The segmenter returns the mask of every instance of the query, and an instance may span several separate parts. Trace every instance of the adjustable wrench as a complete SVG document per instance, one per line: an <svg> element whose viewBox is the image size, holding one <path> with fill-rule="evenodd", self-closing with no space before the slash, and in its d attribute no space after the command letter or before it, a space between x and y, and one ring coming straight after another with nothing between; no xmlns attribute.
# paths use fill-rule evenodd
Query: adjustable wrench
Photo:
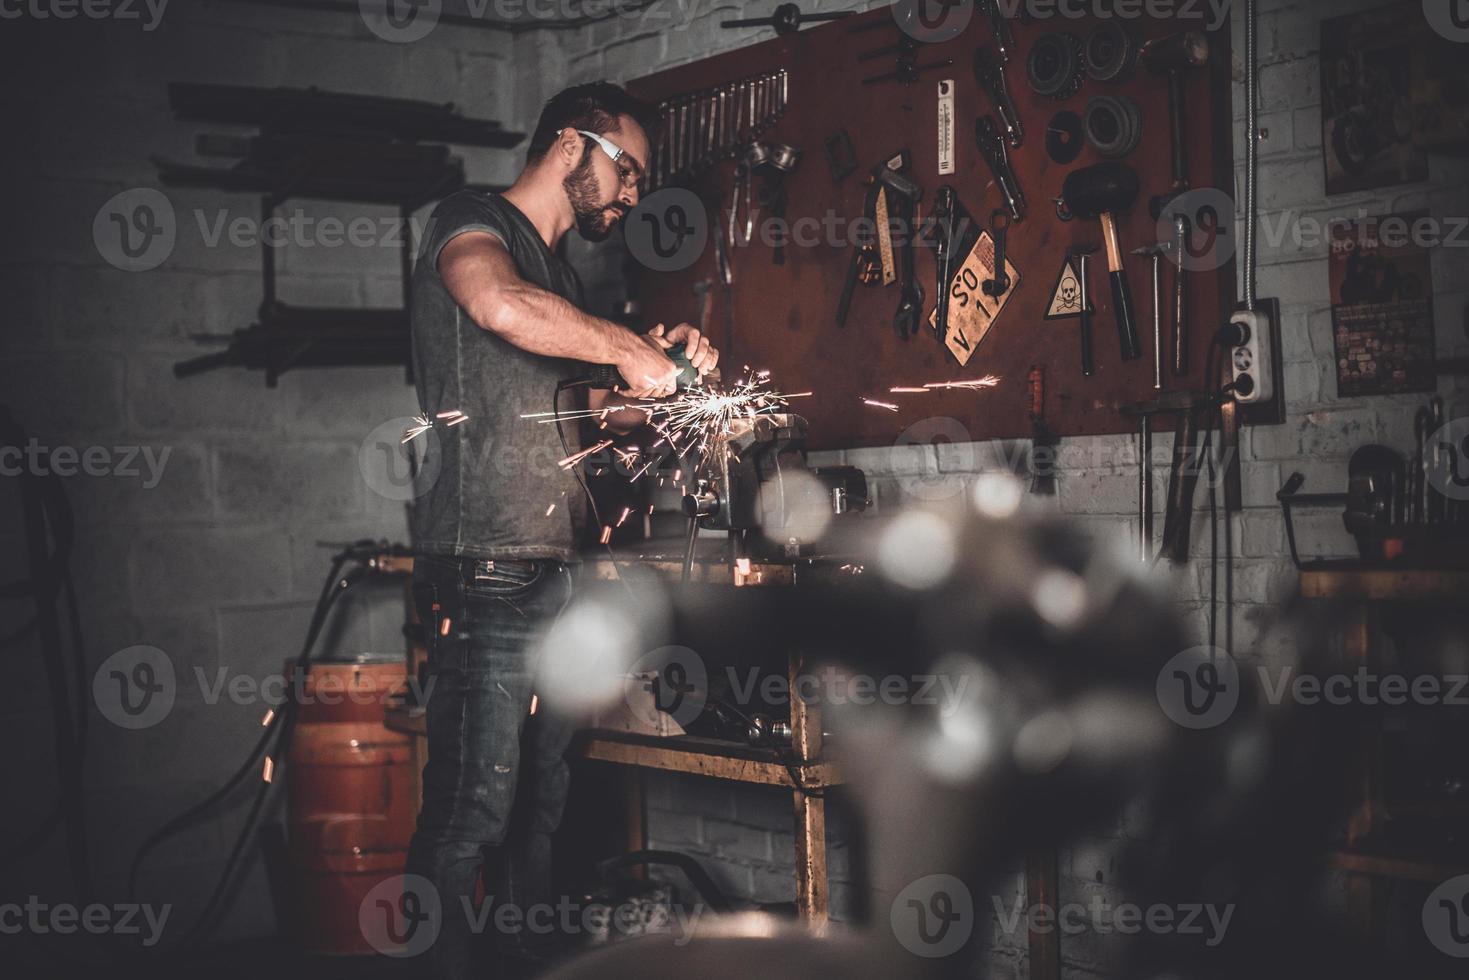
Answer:
<svg viewBox="0 0 1469 980"><path fill-rule="evenodd" d="M1010 162L1008 145L994 116L986 115L976 119L976 142L980 153L988 165L1013 221L1018 222L1023 221L1026 205L1024 196Z"/></svg>
<svg viewBox="0 0 1469 980"><path fill-rule="evenodd" d="M995 58L987 48L981 47L975 50L973 63L975 76L981 88L985 90L992 102L1011 148L1018 148L1022 145L1024 136L1023 126L1009 89L1004 71L1003 63Z"/></svg>
<svg viewBox="0 0 1469 980"><path fill-rule="evenodd" d="M1012 283L1007 271L1007 245L1008 229L1011 222L1010 216L1004 209L998 209L993 212L991 219L991 229L994 246L994 277L986 280L982 283L982 292L994 299L1003 296L1010 290Z"/></svg>

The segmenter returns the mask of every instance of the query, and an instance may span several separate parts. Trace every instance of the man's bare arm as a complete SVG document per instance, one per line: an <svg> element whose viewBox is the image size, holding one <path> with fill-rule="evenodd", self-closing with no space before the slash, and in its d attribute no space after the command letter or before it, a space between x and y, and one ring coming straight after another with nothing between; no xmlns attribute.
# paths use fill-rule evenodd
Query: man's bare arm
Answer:
<svg viewBox="0 0 1469 980"><path fill-rule="evenodd" d="M632 388L629 393L636 397L655 397L673 393L677 369L656 342L641 337L619 325L584 313L568 301L521 278L507 249L498 237L484 232L467 232L452 239L439 253L438 270L450 294L480 327L494 333L520 349L539 355L615 365Z"/></svg>

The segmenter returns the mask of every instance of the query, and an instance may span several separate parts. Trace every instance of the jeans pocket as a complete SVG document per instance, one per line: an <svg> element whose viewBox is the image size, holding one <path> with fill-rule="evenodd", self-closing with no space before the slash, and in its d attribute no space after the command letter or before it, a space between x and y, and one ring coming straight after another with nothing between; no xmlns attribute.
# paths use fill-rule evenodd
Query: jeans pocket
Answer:
<svg viewBox="0 0 1469 980"><path fill-rule="evenodd" d="M529 560L496 560L492 561L477 561L464 575L464 585L466 593L469 597L507 598L519 596L528 592L542 579L546 572L545 562Z"/></svg>

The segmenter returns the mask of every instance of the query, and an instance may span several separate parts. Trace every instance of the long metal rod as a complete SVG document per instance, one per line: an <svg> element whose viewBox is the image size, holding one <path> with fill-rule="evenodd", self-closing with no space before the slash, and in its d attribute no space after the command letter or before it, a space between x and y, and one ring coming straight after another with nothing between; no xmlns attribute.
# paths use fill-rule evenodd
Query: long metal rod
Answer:
<svg viewBox="0 0 1469 980"><path fill-rule="evenodd" d="M1259 139L1258 94L1257 11L1256 0L1246 0L1245 9L1245 81L1247 108L1246 117L1246 147L1247 151L1243 286L1245 307L1254 312L1256 305L1256 275L1257 253L1256 230L1258 182L1258 145Z"/></svg>

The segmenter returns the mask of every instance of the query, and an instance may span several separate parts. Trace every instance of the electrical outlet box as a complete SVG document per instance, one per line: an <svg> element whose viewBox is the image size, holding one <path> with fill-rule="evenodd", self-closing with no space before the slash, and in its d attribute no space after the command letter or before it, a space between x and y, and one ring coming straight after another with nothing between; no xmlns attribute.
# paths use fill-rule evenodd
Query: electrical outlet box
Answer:
<svg viewBox="0 0 1469 980"><path fill-rule="evenodd" d="M1241 310L1232 315L1231 322L1236 331L1229 352L1235 399L1241 406L1270 402L1275 395L1278 358L1274 355L1278 344L1278 326L1268 309L1257 304L1256 311Z"/></svg>

